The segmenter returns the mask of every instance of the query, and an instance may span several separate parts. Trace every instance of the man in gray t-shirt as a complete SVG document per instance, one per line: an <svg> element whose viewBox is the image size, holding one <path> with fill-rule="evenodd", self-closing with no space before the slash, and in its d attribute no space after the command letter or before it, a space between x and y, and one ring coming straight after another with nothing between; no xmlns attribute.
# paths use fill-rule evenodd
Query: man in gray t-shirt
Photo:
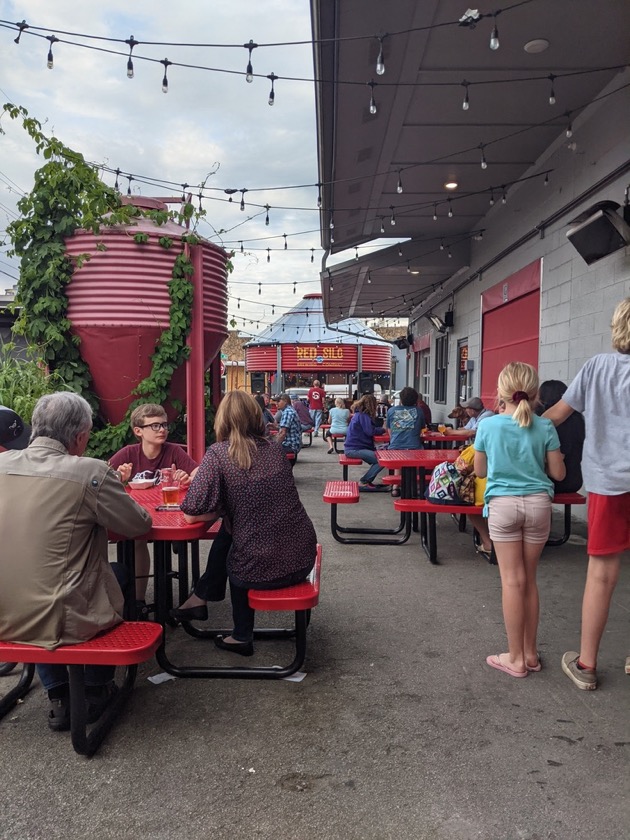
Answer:
<svg viewBox="0 0 630 840"><path fill-rule="evenodd" d="M612 321L612 342L615 352L596 356L585 363L561 399L543 414L558 426L574 411L582 412L585 420L585 437L582 465L583 480L588 494L588 546L589 562L582 609L581 652L569 651L562 657L562 669L580 689L592 690L597 687L596 665L599 646L606 625L611 598L617 582L622 552L630 548L630 424L626 410L630 402L630 297L616 307ZM630 674L630 656L626 661L626 671Z"/></svg>

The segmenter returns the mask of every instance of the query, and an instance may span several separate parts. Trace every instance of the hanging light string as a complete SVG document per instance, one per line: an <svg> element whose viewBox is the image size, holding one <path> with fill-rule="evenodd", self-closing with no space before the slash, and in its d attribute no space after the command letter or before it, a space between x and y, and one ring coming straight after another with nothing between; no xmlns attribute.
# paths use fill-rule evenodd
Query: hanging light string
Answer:
<svg viewBox="0 0 630 840"><path fill-rule="evenodd" d="M553 80L605 71L622 70L627 65L617 65L606 67L591 68L584 70L568 71L555 74L535 75L527 77L480 80L466 83L470 86L485 86L506 83L512 84L542 81L552 84L550 99L555 97L553 90ZM0 27L13 31L18 31L18 39L13 39L20 43L21 35L51 39L41 33L50 29L27 24L0 20ZM379 87L394 89L408 87L416 88L431 87L460 87L462 83L447 81L431 81L413 82L395 81L378 83ZM175 67L230 75L243 76L243 71L239 70L174 61L168 63ZM129 59L128 53L116 50L78 42L54 36L56 42L72 46L127 58L127 70ZM135 45L151 46L232 48L238 45L184 44L159 42L136 41ZM312 84L330 84L331 80L326 79L272 74L275 80L282 80L288 82L306 82ZM66 33L73 37L123 44L127 44L130 39L116 39L79 33ZM455 25L460 25L452 22L393 33L388 36ZM326 39L327 42L339 42L357 40L370 40L375 36L351 36L346 38L336 39ZM254 47L275 46L291 46L318 43L317 42L288 42L267 45L255 44ZM366 85L362 81L336 79L333 84L348 86ZM150 56L135 54L136 60L163 64L162 60ZM245 75L247 80L258 78L271 78L265 73L256 74L249 72L250 62L246 69ZM376 108L373 89L377 82L366 82L373 87L370 104ZM511 8L536 0L523 0L522 4L517 4ZM60 34L64 34L64 30L57 30ZM497 10L503 13L509 9ZM249 44L239 45L240 49ZM495 16L493 12L487 16Z"/></svg>

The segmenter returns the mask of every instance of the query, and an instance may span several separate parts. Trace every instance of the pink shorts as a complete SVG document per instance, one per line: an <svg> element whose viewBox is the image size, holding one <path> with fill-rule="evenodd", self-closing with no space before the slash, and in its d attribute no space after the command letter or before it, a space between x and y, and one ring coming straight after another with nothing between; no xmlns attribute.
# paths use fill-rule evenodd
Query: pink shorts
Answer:
<svg viewBox="0 0 630 840"><path fill-rule="evenodd" d="M630 493L612 496L606 496L593 493L588 493L588 534L587 551L589 555L607 555L618 554L630 547Z"/></svg>
<svg viewBox="0 0 630 840"><path fill-rule="evenodd" d="M493 542L510 542L521 541L532 544L545 544L550 533L551 519L551 499L548 493L538 493L533 495L521 496L503 496L491 498L488 504L489 512L488 523L490 536Z"/></svg>

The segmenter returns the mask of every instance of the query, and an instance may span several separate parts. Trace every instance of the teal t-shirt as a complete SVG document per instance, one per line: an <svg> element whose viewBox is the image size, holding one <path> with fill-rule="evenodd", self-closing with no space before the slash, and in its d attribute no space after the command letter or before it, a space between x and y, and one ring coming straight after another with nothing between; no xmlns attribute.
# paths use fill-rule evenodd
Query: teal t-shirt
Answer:
<svg viewBox="0 0 630 840"><path fill-rule="evenodd" d="M532 425L526 428L520 427L510 415L502 414L485 419L478 427L474 445L476 451L485 452L487 459L487 481L484 499L486 505L491 497L504 496L523 496L546 492L553 498L554 492L553 482L545 472L545 462L546 452L560 448L560 442L555 428L549 420L534 415Z"/></svg>

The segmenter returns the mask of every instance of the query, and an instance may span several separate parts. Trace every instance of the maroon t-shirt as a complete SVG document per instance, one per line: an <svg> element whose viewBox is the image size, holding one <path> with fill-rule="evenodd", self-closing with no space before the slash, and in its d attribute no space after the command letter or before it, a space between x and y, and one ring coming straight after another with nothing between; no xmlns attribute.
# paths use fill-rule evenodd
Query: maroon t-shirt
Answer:
<svg viewBox="0 0 630 840"><path fill-rule="evenodd" d="M176 468L184 471L189 474L198 466L182 447L174 443L166 442L157 458L151 459L147 458L142 451L141 444L135 444L124 447L114 454L109 461L110 466L115 470L124 463L132 463L131 480L155 479L157 473L164 468L170 468L174 463Z"/></svg>
<svg viewBox="0 0 630 840"><path fill-rule="evenodd" d="M325 396L325 389L318 387L311 387L308 392L308 401L310 410L322 410L324 406Z"/></svg>

